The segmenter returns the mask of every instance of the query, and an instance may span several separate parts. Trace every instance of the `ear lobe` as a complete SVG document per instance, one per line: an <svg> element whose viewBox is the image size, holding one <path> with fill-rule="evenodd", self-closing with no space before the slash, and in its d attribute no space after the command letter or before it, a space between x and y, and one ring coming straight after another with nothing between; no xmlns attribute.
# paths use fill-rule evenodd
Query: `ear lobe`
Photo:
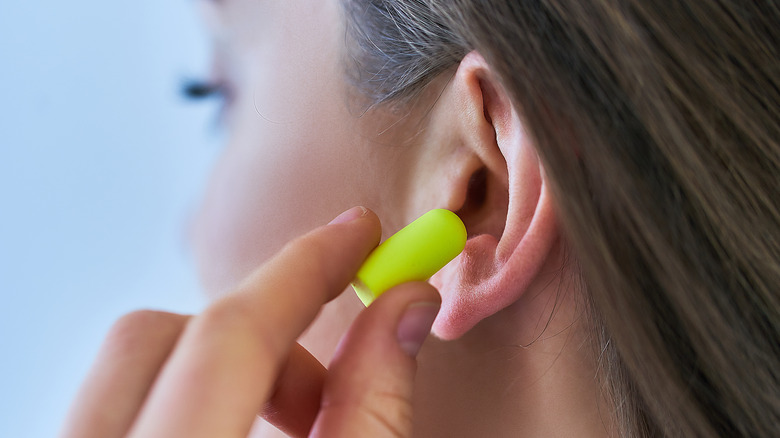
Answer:
<svg viewBox="0 0 780 438"><path fill-rule="evenodd" d="M447 207L456 211L466 225L469 236L464 252L430 280L442 293L442 307L433 327L434 333L445 340L457 338L483 320L518 301L534 282L554 249L558 234L554 207L537 155L524 129L520 118L508 95L479 54L472 52L463 59L443 98L450 101L440 102L444 111L450 108L457 120L456 129L461 143L477 157L481 166L462 167L471 171L465 189L454 186L459 196L450 197L461 202Z"/></svg>

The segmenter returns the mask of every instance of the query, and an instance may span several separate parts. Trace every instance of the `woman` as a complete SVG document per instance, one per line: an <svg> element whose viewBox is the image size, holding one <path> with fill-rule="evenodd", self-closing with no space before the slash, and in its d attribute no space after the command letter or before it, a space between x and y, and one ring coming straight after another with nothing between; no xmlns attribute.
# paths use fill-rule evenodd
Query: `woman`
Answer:
<svg viewBox="0 0 780 438"><path fill-rule="evenodd" d="M225 121L231 136L208 191L195 232L199 266L215 302L199 317L143 312L122 319L111 334L75 405L64 435L245 436L257 411L290 435L407 436L772 436L780 423L780 295L780 147L778 51L780 12L773 3L713 1L643 2L405 0L260 2L226 0L202 2L215 39L215 86L227 94ZM350 209L332 223L281 246L352 205L366 205L381 218L384 238L430 208L449 208L462 217L470 236L465 252L431 280L438 293L425 284L407 284L387 293L364 311L350 292L328 303L307 332L321 305L344 289L364 257L381 238L377 217L365 208ZM433 334L412 361L432 323ZM258 435L273 433L258 424Z"/></svg>

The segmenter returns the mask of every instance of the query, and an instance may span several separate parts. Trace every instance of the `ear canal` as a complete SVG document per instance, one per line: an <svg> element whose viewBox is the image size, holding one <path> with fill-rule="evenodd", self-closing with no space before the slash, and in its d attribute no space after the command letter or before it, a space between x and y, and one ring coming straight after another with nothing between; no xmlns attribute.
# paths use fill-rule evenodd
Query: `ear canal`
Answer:
<svg viewBox="0 0 780 438"><path fill-rule="evenodd" d="M488 234L500 240L506 224L506 216L509 196L504 184L499 180L500 176L495 174L485 165L473 172L469 179L463 204L456 212L464 223L470 237L482 234Z"/></svg>
<svg viewBox="0 0 780 438"><path fill-rule="evenodd" d="M463 205L457 212L459 217L470 217L483 208L487 199L487 181L488 173L486 167L483 166L473 173L471 176L467 186L465 200Z"/></svg>

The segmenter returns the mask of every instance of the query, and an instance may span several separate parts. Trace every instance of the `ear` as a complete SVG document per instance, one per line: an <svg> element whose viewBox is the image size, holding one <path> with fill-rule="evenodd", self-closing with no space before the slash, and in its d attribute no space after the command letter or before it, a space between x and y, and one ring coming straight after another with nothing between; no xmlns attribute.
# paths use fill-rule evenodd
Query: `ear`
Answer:
<svg viewBox="0 0 780 438"><path fill-rule="evenodd" d="M433 327L434 333L445 340L457 338L483 320L518 301L537 277L553 251L558 237L558 226L545 175L530 138L526 134L519 114L507 93L482 57L473 51L464 58L432 111L425 143L429 150L434 150L427 159L428 178L424 185L417 185L419 198L428 205L448 208L457 212L466 225L469 237L464 252L430 280L442 293L442 307ZM445 171L430 172L430 168L437 167Z"/></svg>

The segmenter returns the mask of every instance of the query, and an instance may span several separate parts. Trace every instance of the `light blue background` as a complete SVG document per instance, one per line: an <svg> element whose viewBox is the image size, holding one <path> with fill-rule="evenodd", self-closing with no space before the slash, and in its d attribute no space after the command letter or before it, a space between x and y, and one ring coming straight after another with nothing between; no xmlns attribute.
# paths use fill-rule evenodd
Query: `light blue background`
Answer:
<svg viewBox="0 0 780 438"><path fill-rule="evenodd" d="M204 302L188 258L184 236L186 220L194 209L221 140L211 123L216 104L193 104L185 101L177 91L182 79L207 73L208 43L191 0L81 1L34 0L25 2L5 2L0 13L0 289L0 437L36 437L55 436L72 399L113 319L136 308L159 308L182 312L198 311Z"/></svg>

